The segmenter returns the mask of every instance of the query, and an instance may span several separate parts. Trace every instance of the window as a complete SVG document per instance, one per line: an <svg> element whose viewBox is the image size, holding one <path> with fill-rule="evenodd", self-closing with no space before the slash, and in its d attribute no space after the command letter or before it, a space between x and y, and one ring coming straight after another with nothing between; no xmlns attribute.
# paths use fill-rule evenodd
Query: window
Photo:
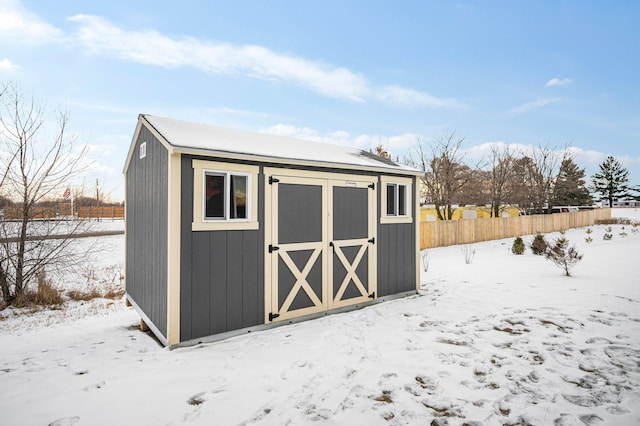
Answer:
<svg viewBox="0 0 640 426"><path fill-rule="evenodd" d="M140 159L144 159L146 156L146 141L144 142L142 142L139 147L139 157Z"/></svg>
<svg viewBox="0 0 640 426"><path fill-rule="evenodd" d="M193 160L194 180L194 205L192 229L195 231L199 230L246 229L258 229L257 214L257 181L259 170L257 166L215 162L199 160Z"/></svg>
<svg viewBox="0 0 640 426"><path fill-rule="evenodd" d="M247 207L247 195L249 176L245 174L228 173L209 171L205 171L204 176L205 182L204 184L205 190L204 220L245 220L249 219Z"/></svg>
<svg viewBox="0 0 640 426"><path fill-rule="evenodd" d="M381 176L382 189L381 194L381 204L382 208L381 223L408 223L412 222L412 213L411 209L412 203L411 197L412 191L412 178L396 178Z"/></svg>
<svg viewBox="0 0 640 426"><path fill-rule="evenodd" d="M387 183L386 186L386 216L407 216L407 185L395 183Z"/></svg>

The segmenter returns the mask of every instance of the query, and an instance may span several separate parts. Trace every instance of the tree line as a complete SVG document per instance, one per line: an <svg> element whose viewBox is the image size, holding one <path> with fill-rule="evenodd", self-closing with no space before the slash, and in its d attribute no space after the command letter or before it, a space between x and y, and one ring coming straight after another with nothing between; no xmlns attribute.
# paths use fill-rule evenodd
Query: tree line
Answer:
<svg viewBox="0 0 640 426"><path fill-rule="evenodd" d="M434 204L439 220L451 220L455 205L486 205L491 207L492 216L500 217L505 206L517 206L524 212L536 214L550 212L553 206L590 206L595 201L607 201L610 207L616 199L637 196L640 190L629 185L629 172L613 157L608 157L599 167L599 172L593 175L588 183L585 170L576 164L571 145L559 150L547 145L538 145L525 151L515 149L507 145L497 143L490 146L489 153L481 160L471 166L465 162L465 153L462 147L465 139L457 136L455 131L427 145L424 141L419 141L406 162L424 172L421 178L422 204ZM388 153L380 143L372 152L390 158Z"/></svg>

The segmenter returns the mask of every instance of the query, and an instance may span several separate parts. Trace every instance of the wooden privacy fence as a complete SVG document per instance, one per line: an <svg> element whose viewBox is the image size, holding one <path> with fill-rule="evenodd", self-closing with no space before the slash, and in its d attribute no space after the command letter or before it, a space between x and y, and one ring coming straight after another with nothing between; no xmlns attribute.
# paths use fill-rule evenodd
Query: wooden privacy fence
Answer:
<svg viewBox="0 0 640 426"><path fill-rule="evenodd" d="M124 206L79 206L75 208L74 216L80 219L124 219ZM38 219L49 219L66 218L71 217L71 205L68 203L61 203L56 205L50 206L34 207L31 212L31 217ZM9 220L15 220L20 217L20 213L17 208L7 207L0 211L0 219Z"/></svg>
<svg viewBox="0 0 640 426"><path fill-rule="evenodd" d="M421 237L420 246L421 250L430 248L463 244L529 235L540 233L546 233L563 230L594 225L597 220L611 219L611 208L596 209L576 212L534 215L513 217L466 219L443 221L437 221L421 222Z"/></svg>
<svg viewBox="0 0 640 426"><path fill-rule="evenodd" d="M124 219L124 206L102 206L98 207L92 206L82 206L77 208L77 218L86 218L109 219Z"/></svg>

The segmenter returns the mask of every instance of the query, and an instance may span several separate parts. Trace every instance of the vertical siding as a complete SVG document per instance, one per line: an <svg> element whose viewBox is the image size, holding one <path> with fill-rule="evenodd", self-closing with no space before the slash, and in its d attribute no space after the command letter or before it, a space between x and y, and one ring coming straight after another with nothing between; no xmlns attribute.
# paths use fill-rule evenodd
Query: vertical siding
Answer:
<svg viewBox="0 0 640 426"><path fill-rule="evenodd" d="M252 189L258 191L258 210L259 230L209 231L191 231L193 216L193 179L192 156L183 155L182 159L181 274L181 326L180 330L181 342L219 333L262 324L264 316L264 208L263 188L265 183L261 172L257 188Z"/></svg>
<svg viewBox="0 0 640 426"><path fill-rule="evenodd" d="M378 295L381 297L394 294L412 291L416 289L416 237L415 226L420 217L415 217L415 197L412 193L412 202L413 222L401 224L381 224L378 219L377 240L377 264L377 280ZM382 199L378 191L378 217L385 211L380 204ZM415 177L412 185L417 185Z"/></svg>
<svg viewBox="0 0 640 426"><path fill-rule="evenodd" d="M168 208L168 152L149 130L143 126L140 131L133 155L126 171L126 290L129 295L166 338L167 332L167 220ZM139 145L146 140L147 146L146 158L139 159Z"/></svg>

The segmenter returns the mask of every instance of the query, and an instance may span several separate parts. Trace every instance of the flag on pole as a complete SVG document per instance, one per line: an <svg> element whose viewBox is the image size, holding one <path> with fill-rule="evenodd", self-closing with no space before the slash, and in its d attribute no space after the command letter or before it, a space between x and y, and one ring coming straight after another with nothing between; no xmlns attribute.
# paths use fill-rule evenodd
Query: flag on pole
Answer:
<svg viewBox="0 0 640 426"><path fill-rule="evenodd" d="M71 195L71 192L69 187L67 187L64 192L63 194L63 198L65 199L69 199Z"/></svg>

